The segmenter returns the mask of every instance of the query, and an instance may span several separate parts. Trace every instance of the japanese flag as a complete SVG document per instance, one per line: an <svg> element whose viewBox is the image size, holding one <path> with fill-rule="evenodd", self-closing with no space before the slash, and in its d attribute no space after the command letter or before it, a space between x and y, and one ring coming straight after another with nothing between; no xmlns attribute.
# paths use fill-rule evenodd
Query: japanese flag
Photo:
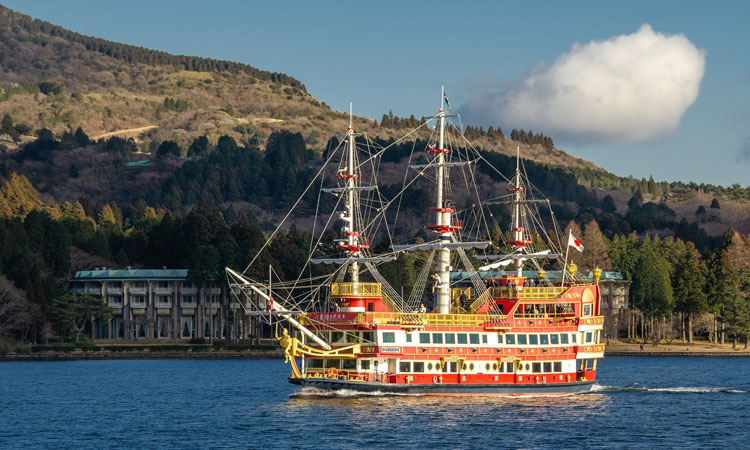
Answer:
<svg viewBox="0 0 750 450"><path fill-rule="evenodd" d="M569 239L568 246L571 246L575 248L580 252L583 252L584 248L584 247L572 234L570 231L569 235Z"/></svg>

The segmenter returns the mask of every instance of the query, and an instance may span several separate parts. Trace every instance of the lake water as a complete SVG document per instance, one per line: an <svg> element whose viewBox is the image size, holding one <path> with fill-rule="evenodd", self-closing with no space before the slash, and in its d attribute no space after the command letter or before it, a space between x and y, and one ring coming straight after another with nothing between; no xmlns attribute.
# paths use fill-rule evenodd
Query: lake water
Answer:
<svg viewBox="0 0 750 450"><path fill-rule="evenodd" d="M680 358L610 357L599 361L599 383L592 393L567 396L527 398L481 397L432 397L360 395L310 396L286 382L289 369L281 360L175 360L0 363L0 448L359 448L364 447L395 448L747 448L750 444L750 358Z"/></svg>

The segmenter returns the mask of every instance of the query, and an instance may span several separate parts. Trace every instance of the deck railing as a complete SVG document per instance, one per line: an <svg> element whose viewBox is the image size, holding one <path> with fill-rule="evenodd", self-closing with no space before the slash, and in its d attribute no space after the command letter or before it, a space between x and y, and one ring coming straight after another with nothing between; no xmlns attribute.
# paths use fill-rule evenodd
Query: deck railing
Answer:
<svg viewBox="0 0 750 450"><path fill-rule="evenodd" d="M340 297L345 296L381 296L382 294L380 283L364 282L355 283L348 282L344 283L331 283L331 295Z"/></svg>

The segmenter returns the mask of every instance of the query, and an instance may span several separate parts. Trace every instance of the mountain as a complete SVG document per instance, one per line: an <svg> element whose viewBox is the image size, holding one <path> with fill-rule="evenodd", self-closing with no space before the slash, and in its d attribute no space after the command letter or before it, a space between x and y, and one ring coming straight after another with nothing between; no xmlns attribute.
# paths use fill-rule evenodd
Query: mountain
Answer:
<svg viewBox="0 0 750 450"><path fill-rule="evenodd" d="M337 112L309 94L302 82L284 74L274 73L234 62L172 54L85 36L0 6L0 116L7 116L10 123L2 125L8 134L0 135L0 147L11 151L2 158L3 170L26 175L47 201L74 201L85 196L97 203L131 203L139 199L165 206L169 181L184 163L178 160L163 160L147 169L126 169L125 163L137 160L152 160L164 141L177 143L177 151L185 155L197 137L205 136L209 147L215 148L222 136L230 136L240 145L265 151L269 137L281 130L301 134L305 146L317 154L324 152L329 138L348 127L348 115ZM490 133L470 127L472 142L486 151L511 156L519 145L526 160L554 169L554 178L590 189L600 201L609 194L617 210L624 215L630 198L639 191L646 200L665 201L677 212L673 220L698 221L711 235L721 234L729 223L742 232L750 232L745 189L722 192L722 214L695 215L700 206L708 207L719 188L665 183L618 177L552 146L546 137L538 143L518 136L518 130L505 130L510 140L497 131ZM35 150L46 148L50 153L39 153L33 158L18 158L17 149L34 140L35 131L48 128L59 142L80 128L86 140L60 142L67 152L53 152L41 142ZM355 116L355 128L384 143L402 134L398 120L380 121ZM177 200L172 195L170 203L188 208L205 195L195 188ZM580 204L571 204L573 216L586 208ZM575 202L581 195L567 194L564 201ZM103 142L100 146L86 145L90 140Z"/></svg>

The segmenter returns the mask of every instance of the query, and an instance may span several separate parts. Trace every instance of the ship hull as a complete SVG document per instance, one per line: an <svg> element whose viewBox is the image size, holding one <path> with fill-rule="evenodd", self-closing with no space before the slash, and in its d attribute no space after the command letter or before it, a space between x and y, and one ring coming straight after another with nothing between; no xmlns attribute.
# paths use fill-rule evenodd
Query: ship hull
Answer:
<svg viewBox="0 0 750 450"><path fill-rule="evenodd" d="M311 387L323 390L350 390L362 392L378 392L398 394L433 395L556 395L580 393L590 391L596 381L583 381L567 383L525 384L462 384L458 383L432 384L404 384L384 383L318 378L289 378L290 383L306 387Z"/></svg>

